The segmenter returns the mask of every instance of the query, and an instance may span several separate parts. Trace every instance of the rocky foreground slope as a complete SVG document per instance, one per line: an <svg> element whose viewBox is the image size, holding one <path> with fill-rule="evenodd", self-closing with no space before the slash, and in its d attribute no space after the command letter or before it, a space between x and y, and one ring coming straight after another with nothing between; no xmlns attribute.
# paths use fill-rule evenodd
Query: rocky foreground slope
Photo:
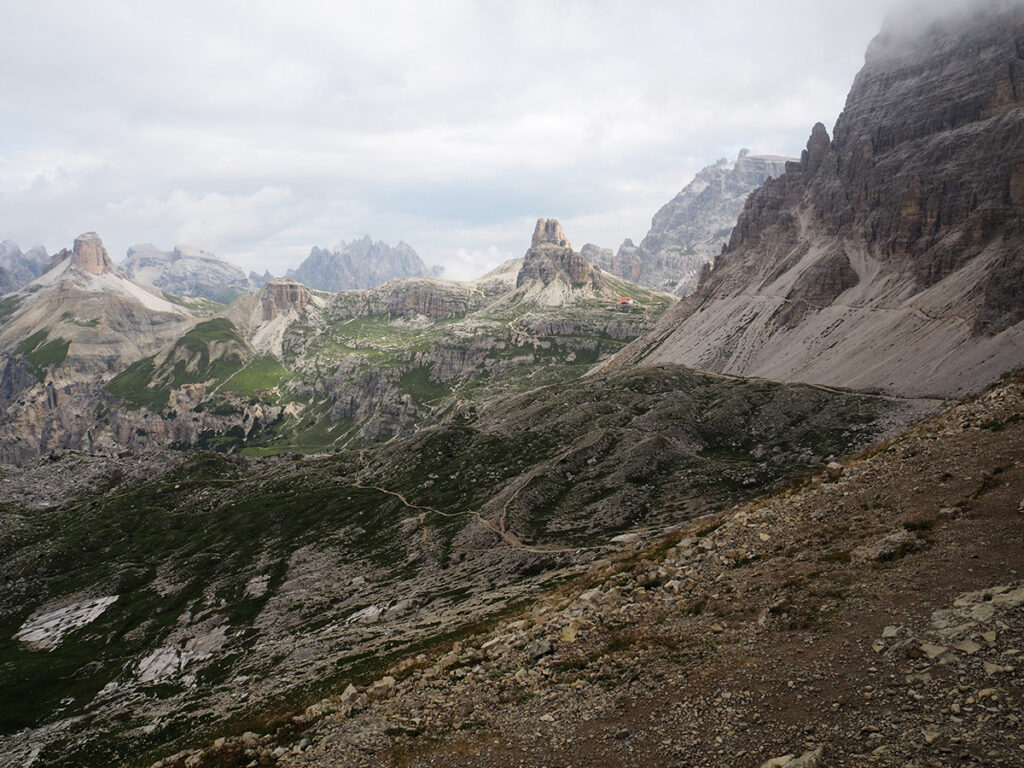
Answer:
<svg viewBox="0 0 1024 768"><path fill-rule="evenodd" d="M787 164L785 173L750 196L724 253L698 288L617 362L680 363L709 370L908 394L960 394L974 390L1024 361L1024 189L1024 4L995 1L927 23L892 23L871 44L831 138L822 124L816 125L800 162Z"/></svg>
<svg viewBox="0 0 1024 768"><path fill-rule="evenodd" d="M0 752L15 766L36 750L40 766L128 766L250 723L285 705L343 691L350 680L376 679L394 659L434 645L571 577L635 537L700 516L765 491L863 446L921 414L921 404L761 382L739 382L668 367L599 375L528 391L381 445L305 458L296 454L260 459L210 453L146 454L144 460L59 453L18 468L0 468L0 658Z"/></svg>
<svg viewBox="0 0 1024 768"><path fill-rule="evenodd" d="M861 457L830 467L805 485L673 528L662 538L644 538L625 553L602 556L583 576L488 627L400 658L383 674L341 679L333 696L248 721L210 746L165 757L154 766L425 766L680 765L812 768L816 766L1019 766L1022 760L1021 707L1024 699L1024 549L1024 376L1017 375L963 404L954 407Z"/></svg>

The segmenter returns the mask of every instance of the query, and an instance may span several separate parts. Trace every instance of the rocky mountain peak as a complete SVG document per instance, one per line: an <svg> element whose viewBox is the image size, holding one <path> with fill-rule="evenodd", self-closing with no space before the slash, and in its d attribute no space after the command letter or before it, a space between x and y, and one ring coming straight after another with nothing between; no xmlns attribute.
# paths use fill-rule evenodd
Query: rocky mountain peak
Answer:
<svg viewBox="0 0 1024 768"><path fill-rule="evenodd" d="M99 235L94 232L88 232L77 237L74 241L72 253L73 258L72 265L82 271L94 274L102 274L114 271L114 265L107 252Z"/></svg>
<svg viewBox="0 0 1024 768"><path fill-rule="evenodd" d="M605 270L639 283L684 296L693 291L705 266L712 263L727 242L748 195L768 179L782 174L790 158L773 155L752 155L748 149L742 149L733 162L723 157L700 171L688 185L653 216L650 229L638 246L628 237L614 254L594 254L593 262Z"/></svg>
<svg viewBox="0 0 1024 768"><path fill-rule="evenodd" d="M301 312L308 304L311 292L307 286L289 278L274 278L266 283L262 290L261 304L263 320L267 322L290 312Z"/></svg>
<svg viewBox="0 0 1024 768"><path fill-rule="evenodd" d="M541 219L537 221L530 248L525 255L523 265L517 277L517 288L532 282L538 281L546 286L557 280L575 286L587 286L600 289L602 283L599 270L579 253L573 251L557 219Z"/></svg>
<svg viewBox="0 0 1024 768"><path fill-rule="evenodd" d="M802 169L813 174L817 171L828 152L831 142L827 129L820 121L813 126L806 148L802 153L800 162Z"/></svg>
<svg viewBox="0 0 1024 768"><path fill-rule="evenodd" d="M558 220L553 218L549 219L539 218L532 237L531 248L535 248L542 244L548 243L567 248L572 248Z"/></svg>

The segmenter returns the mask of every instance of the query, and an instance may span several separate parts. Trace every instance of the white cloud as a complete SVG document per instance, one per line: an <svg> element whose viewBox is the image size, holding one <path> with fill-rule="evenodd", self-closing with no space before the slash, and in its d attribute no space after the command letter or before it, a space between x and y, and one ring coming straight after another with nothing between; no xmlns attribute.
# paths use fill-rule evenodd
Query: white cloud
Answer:
<svg viewBox="0 0 1024 768"><path fill-rule="evenodd" d="M480 271L504 254L521 255L537 215L565 216L570 240L615 246L625 237L642 238L652 214L703 166L746 145L755 151L799 153L815 120L831 125L890 0L821 3L816 0L620 3L603 0L553 2L276 2L68 3L39 0L32 3L5 2L0 42L0 236L60 248L81 231L97 229L116 258L133 242L189 242L261 271L294 265L311 246L361 236L411 243L429 263L445 263L452 274Z"/></svg>

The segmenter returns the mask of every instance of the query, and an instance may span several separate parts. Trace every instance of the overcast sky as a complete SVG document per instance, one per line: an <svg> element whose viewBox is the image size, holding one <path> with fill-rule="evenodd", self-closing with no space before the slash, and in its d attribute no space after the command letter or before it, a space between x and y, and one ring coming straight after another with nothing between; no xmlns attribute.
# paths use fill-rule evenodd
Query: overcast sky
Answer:
<svg viewBox="0 0 1024 768"><path fill-rule="evenodd" d="M306 2L197 2L0 0L0 238L58 250L83 231L99 231L116 262L133 243L151 242L164 250L183 242L211 251L245 268L281 274L301 261L312 247L368 235L387 242L407 241L430 264L442 264L448 277L467 279L526 250L536 217L558 217L575 248L589 241L613 249L625 238L642 239L656 210L682 188L699 169L746 146L756 153L799 154L816 120L831 128L891 0L588 2Z"/></svg>

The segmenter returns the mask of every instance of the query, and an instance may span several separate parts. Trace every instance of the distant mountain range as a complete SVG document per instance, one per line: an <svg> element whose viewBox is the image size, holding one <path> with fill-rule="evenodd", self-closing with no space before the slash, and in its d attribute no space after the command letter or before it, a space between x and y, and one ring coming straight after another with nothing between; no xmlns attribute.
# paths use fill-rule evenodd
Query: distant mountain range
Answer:
<svg viewBox="0 0 1024 768"><path fill-rule="evenodd" d="M0 309L0 460L18 462L61 447L105 453L175 447L217 447L223 451L300 445L316 450L394 436L458 408L473 408L508 390L579 375L641 333L671 302L670 297L600 271L571 249L557 221L541 220L526 255L469 284L426 278L400 278L370 289L323 292L288 278L275 278L224 307L213 300L248 283L241 271L206 253L180 245L168 254L149 246L133 246L122 271L116 271L98 235L89 232L53 258L50 270L4 299ZM394 267L413 251L364 240L366 258L398 253ZM128 274L164 289L135 283ZM630 297L629 306L619 307L620 296ZM320 267L335 264L328 253Z"/></svg>
<svg viewBox="0 0 1024 768"><path fill-rule="evenodd" d="M217 302L226 304L243 294L257 290L269 276L262 279L253 274L247 277L240 268L203 250L186 245L178 245L170 252L161 251L151 244L142 244L129 247L126 259L117 266L131 280L177 296L206 298Z"/></svg>
<svg viewBox="0 0 1024 768"><path fill-rule="evenodd" d="M345 290L373 288L393 279L408 277L435 277L440 275L440 269L430 270L411 247L402 241L395 247L381 241L374 241L367 235L361 239L341 243L333 248L314 247L308 256L298 268L287 272L287 276L318 290L334 292Z"/></svg>

